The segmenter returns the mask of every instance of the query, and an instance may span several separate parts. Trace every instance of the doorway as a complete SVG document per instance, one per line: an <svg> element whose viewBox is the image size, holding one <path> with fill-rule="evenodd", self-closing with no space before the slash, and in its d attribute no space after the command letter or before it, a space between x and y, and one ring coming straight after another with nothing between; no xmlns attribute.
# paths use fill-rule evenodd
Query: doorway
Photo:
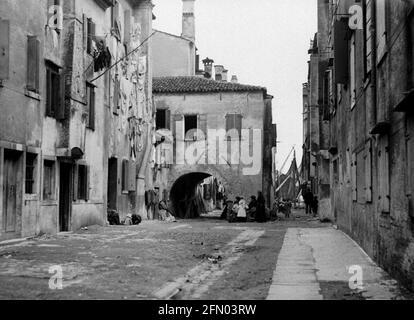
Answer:
<svg viewBox="0 0 414 320"><path fill-rule="evenodd" d="M73 165L69 163L60 162L60 182L59 205L59 232L66 232L70 231L71 209L72 193Z"/></svg>
<svg viewBox="0 0 414 320"><path fill-rule="evenodd" d="M19 204L18 199L21 189L21 179L20 162L22 153L17 151L9 150L4 150L4 165L3 210L3 224L2 228L5 233L15 234L19 231L17 226L19 211Z"/></svg>
<svg viewBox="0 0 414 320"><path fill-rule="evenodd" d="M108 186L107 190L108 204L108 209L116 211L117 209L117 201L118 187L117 189L118 183L118 162L117 158L111 158L109 159L108 168Z"/></svg>

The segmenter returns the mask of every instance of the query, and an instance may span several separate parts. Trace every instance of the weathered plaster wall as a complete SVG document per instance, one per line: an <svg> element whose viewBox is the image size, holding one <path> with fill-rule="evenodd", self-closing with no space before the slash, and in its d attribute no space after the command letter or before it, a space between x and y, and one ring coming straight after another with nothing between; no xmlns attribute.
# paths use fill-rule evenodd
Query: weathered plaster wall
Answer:
<svg viewBox="0 0 414 320"><path fill-rule="evenodd" d="M412 162L409 157L412 146L413 126L413 114L394 113L392 109L402 97L403 93L409 89L407 66L409 64L407 50L407 31L403 31L388 48L388 54L377 66L377 80L373 83L365 80L363 72L363 31L356 30L356 59L357 104L351 111L350 94L349 89L342 88L342 101L339 103L332 127L334 137L338 140L339 182L333 186L333 204L339 226L353 237L365 250L372 257L394 276L399 279L410 288L414 290L414 242L411 193L413 189L412 170ZM402 20L406 18L405 3L390 0L387 4L387 20L388 34L395 34ZM381 205L381 184L388 179L390 187L389 199L390 203L389 210L385 211ZM384 142L388 148L389 160L389 172L380 167L381 146ZM372 161L371 165L372 175L371 186L366 177L367 168L363 157L369 152L370 140L372 144ZM389 121L390 131L373 135L369 133L378 121ZM373 98L373 88L377 90L376 119L369 111L375 102ZM357 186L357 198L353 200L352 184ZM367 197L365 190L372 187L372 200ZM352 175L352 166L355 166L357 172L356 179ZM356 155L356 165L352 160L352 154Z"/></svg>
<svg viewBox="0 0 414 320"><path fill-rule="evenodd" d="M157 31L152 39L153 55L152 63L153 65L155 77L170 76L191 76L195 75L195 46L192 42L177 36L166 34L167 33Z"/></svg>
<svg viewBox="0 0 414 320"><path fill-rule="evenodd" d="M164 109L170 109L172 117L171 122L172 128L175 124L174 119L174 115L198 114L207 116L207 129L226 129L226 121L225 117L227 113L241 113L243 116L243 129L258 129L263 130L265 105L262 91L255 93L221 93L199 94L155 95L155 103L157 108ZM258 192L263 190L263 179L262 156L259 156L261 170L255 175L249 176L243 175L243 165L231 165L226 164L220 165L173 165L171 169L168 185L170 189L174 182L182 175L192 172L201 172L213 175L224 184L230 199L240 196L248 198ZM260 153L263 153L263 131L259 141L254 141L254 144L259 146Z"/></svg>

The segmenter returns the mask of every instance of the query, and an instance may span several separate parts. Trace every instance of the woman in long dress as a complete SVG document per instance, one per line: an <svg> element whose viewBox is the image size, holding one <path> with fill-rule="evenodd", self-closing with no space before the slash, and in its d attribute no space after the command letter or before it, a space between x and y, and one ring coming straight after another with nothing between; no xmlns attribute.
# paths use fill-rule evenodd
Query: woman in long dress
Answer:
<svg viewBox="0 0 414 320"><path fill-rule="evenodd" d="M262 193L263 192L259 192L257 200L256 217L256 221L260 223L266 222L266 210L265 199Z"/></svg>

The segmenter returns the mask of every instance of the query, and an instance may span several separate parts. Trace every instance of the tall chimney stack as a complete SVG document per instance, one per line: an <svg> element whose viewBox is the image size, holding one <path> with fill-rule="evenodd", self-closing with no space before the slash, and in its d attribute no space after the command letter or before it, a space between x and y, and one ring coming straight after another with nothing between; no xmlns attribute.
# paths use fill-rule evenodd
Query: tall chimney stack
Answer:
<svg viewBox="0 0 414 320"><path fill-rule="evenodd" d="M211 79L213 75L213 66L214 60L210 59L207 56L207 58L203 60L205 75L204 73L205 78Z"/></svg>
<svg viewBox="0 0 414 320"><path fill-rule="evenodd" d="M195 44L195 14L194 16L195 10L195 0L182 0L183 2L183 9L182 30L182 37L186 38L194 42Z"/></svg>

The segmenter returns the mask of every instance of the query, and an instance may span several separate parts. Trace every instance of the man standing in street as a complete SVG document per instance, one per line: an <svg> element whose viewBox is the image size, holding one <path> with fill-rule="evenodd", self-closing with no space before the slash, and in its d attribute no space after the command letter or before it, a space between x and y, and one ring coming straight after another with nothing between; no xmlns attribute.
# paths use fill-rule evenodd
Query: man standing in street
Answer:
<svg viewBox="0 0 414 320"><path fill-rule="evenodd" d="M314 200L314 196L312 192L309 188L307 188L305 194L303 196L306 207L306 214L312 214L312 205Z"/></svg>

